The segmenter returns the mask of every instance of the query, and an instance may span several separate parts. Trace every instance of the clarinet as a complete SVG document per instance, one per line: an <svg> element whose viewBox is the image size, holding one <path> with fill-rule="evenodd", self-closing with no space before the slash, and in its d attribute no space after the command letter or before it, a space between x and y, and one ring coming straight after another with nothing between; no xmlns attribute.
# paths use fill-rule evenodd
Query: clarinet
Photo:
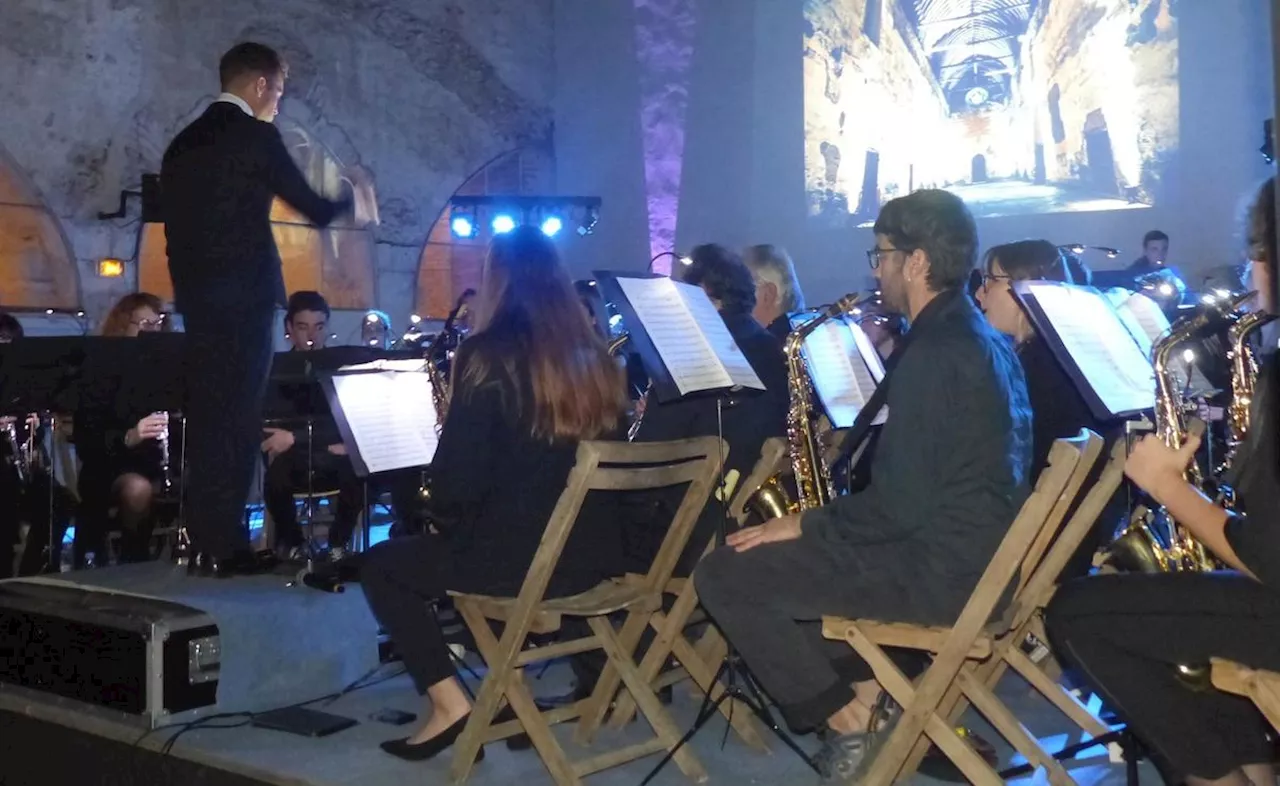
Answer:
<svg viewBox="0 0 1280 786"><path fill-rule="evenodd" d="M3 428L11 454L10 460L19 482L25 485L29 475L24 456L24 448L19 442L16 423L16 419L6 423Z"/></svg>
<svg viewBox="0 0 1280 786"><path fill-rule="evenodd" d="M173 486L170 463L170 436L168 418L168 412L156 414L163 414L165 420L162 432L158 438L161 454L161 465L163 489L165 494L171 493Z"/></svg>

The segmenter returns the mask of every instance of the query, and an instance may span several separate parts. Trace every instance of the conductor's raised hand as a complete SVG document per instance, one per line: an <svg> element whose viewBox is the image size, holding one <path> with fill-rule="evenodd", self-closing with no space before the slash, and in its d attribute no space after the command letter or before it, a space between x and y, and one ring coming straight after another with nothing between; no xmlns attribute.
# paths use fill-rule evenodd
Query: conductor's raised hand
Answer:
<svg viewBox="0 0 1280 786"><path fill-rule="evenodd" d="M760 525L748 527L731 534L726 538L726 543L736 551L742 552L764 544L794 540L801 536L801 516L797 513L772 519Z"/></svg>

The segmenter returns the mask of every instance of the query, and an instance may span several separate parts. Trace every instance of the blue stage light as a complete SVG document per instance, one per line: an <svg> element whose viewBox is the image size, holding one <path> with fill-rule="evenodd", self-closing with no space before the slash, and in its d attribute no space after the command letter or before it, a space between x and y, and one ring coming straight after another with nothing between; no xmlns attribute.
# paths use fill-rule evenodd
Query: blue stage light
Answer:
<svg viewBox="0 0 1280 786"><path fill-rule="evenodd" d="M541 224L541 231L549 237L553 237L562 229L563 225L562 219L555 215L551 215L544 218Z"/></svg>
<svg viewBox="0 0 1280 786"><path fill-rule="evenodd" d="M471 238L475 233L475 227L470 217L464 216L455 216L451 222L451 229L454 235L461 238Z"/></svg>
<svg viewBox="0 0 1280 786"><path fill-rule="evenodd" d="M504 234L512 231L516 226L515 219L510 215L501 213L494 216L492 220L492 229L495 234Z"/></svg>

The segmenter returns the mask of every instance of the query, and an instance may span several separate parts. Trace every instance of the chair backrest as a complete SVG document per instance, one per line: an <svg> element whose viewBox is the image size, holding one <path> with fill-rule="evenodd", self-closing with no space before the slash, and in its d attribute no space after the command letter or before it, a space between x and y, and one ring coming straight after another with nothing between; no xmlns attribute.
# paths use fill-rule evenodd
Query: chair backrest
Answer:
<svg viewBox="0 0 1280 786"><path fill-rule="evenodd" d="M1045 525L1077 468L1089 440L1082 435L1074 438L1057 440L1051 448L1048 466L1042 472L1035 487L1024 503L963 609L936 660L949 662L963 658L978 635L987 624L1002 596L1024 561L1035 539Z"/></svg>
<svg viewBox="0 0 1280 786"><path fill-rule="evenodd" d="M728 448L719 437L700 437L676 441L644 443L585 441L579 445L575 465L552 513L519 594L519 600L510 619L520 619L542 600L551 577L578 517L587 493L592 490L635 491L664 488L689 483L684 496L644 582L656 589L664 585L672 573L713 486Z"/></svg>
<svg viewBox="0 0 1280 786"><path fill-rule="evenodd" d="M1095 466L1104 443L1101 437L1087 429L1083 429L1074 439L1082 442L1079 460L1066 485L1062 490L1054 507L1024 560L1021 568L1018 589L1019 594L1024 590L1049 547L1056 542L1062 522L1079 496L1080 490Z"/></svg>
<svg viewBox="0 0 1280 786"><path fill-rule="evenodd" d="M755 493L765 482L776 474L790 474L789 457L789 449L786 439L781 437L770 437L762 444L760 457L749 475L738 483L729 508L729 516L740 526L744 525L748 515L747 504Z"/></svg>
<svg viewBox="0 0 1280 786"><path fill-rule="evenodd" d="M1039 608L1047 603L1060 575L1115 493L1123 478L1123 471L1126 454L1126 443L1119 439L1113 446L1107 462L1102 472L1083 498L1045 557L1038 564L1015 601L1012 624L1018 628Z"/></svg>

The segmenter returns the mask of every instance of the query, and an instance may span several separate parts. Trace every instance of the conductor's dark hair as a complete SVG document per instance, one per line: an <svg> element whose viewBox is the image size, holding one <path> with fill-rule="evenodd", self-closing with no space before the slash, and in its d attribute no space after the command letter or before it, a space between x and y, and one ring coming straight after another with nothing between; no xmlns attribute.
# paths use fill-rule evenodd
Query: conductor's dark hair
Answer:
<svg viewBox="0 0 1280 786"><path fill-rule="evenodd" d="M1067 283L1077 283L1064 255L1054 244L1046 240L1024 240L995 246L988 250L985 256L984 265L986 272L991 273L994 264L998 261L1005 274L1013 280L1049 280Z"/></svg>
<svg viewBox="0 0 1280 786"><path fill-rule="evenodd" d="M702 287L712 299L719 302L719 309L723 314L736 315L750 313L756 305L755 284L750 271L737 253L721 245L715 244L705 244L695 247L690 253L691 264L684 267L681 278L684 282Z"/></svg>
<svg viewBox="0 0 1280 786"><path fill-rule="evenodd" d="M307 290L300 290L290 295L287 306L285 320L286 324L291 323L296 315L303 311L310 311L323 312L327 319L330 315L330 307L326 300L319 292Z"/></svg>
<svg viewBox="0 0 1280 786"><path fill-rule="evenodd" d="M277 75L287 74L287 67L282 57L271 47L255 42L243 42L235 45L222 56L219 66L219 73L222 89L226 90L234 86L246 76L273 77Z"/></svg>
<svg viewBox="0 0 1280 786"><path fill-rule="evenodd" d="M24 337L25 332L20 322L12 315L8 313L0 312L0 342L9 342Z"/></svg>
<svg viewBox="0 0 1280 786"><path fill-rule="evenodd" d="M921 249L930 260L926 281L935 293L964 288L976 263L978 242L976 223L968 208L958 196L944 190L925 189L891 200L883 206L873 228L874 233L887 237L895 249L910 253Z"/></svg>
<svg viewBox="0 0 1280 786"><path fill-rule="evenodd" d="M1143 242L1143 248L1145 248L1150 242L1161 241L1169 242L1169 236L1164 232L1160 230L1151 230L1144 235Z"/></svg>

